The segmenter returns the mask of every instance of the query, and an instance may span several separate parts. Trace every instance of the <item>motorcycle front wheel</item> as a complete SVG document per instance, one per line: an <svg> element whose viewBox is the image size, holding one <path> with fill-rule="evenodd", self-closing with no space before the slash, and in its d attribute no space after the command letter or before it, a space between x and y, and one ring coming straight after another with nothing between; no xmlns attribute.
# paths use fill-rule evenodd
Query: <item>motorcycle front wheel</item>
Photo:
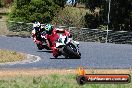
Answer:
<svg viewBox="0 0 132 88"><path fill-rule="evenodd" d="M66 55L67 57L72 58L80 59L82 57L75 51L74 50L76 49L73 49L69 46L65 46L63 49L63 51Z"/></svg>

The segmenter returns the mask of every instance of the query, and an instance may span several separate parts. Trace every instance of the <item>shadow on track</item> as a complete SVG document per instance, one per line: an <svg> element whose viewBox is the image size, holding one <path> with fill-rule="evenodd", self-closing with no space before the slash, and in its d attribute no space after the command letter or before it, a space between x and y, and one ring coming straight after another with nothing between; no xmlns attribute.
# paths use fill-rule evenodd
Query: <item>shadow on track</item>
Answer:
<svg viewBox="0 0 132 88"><path fill-rule="evenodd" d="M51 59L78 59L76 58L67 58L59 57L61 58L57 57L59 58L52 58L54 57L50 58Z"/></svg>
<svg viewBox="0 0 132 88"><path fill-rule="evenodd" d="M36 52L41 52L52 53L52 50L44 50L40 51L38 51Z"/></svg>
<svg viewBox="0 0 132 88"><path fill-rule="evenodd" d="M52 57L49 59L82 59L80 58L70 58L60 57L56 58ZM49 53L53 53L53 51L51 50L39 50L41 51L38 50L37 52L44 52Z"/></svg>

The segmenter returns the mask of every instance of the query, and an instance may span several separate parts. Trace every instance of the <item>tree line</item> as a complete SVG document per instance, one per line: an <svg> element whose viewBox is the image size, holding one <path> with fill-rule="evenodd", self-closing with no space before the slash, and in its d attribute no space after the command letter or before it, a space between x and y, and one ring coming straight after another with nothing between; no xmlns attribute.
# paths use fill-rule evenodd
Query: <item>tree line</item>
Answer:
<svg viewBox="0 0 132 88"><path fill-rule="evenodd" d="M87 8L88 8L92 11L93 11L98 7L100 10L99 15L94 16L92 15L86 15L87 26L92 26L90 27L95 28L99 26L100 25L109 25L109 27L113 30L123 30L132 31L132 0L111 0L110 17L110 23L108 24L107 18L108 18L107 16L108 12L108 8L109 0L75 0L79 2L85 3L86 7Z"/></svg>
<svg viewBox="0 0 132 88"><path fill-rule="evenodd" d="M78 5L76 4L81 4L85 5L85 9L90 9L90 11L94 14L86 14L84 18L85 18L85 25L83 26L91 28L97 28L101 26L99 25L103 25L104 26L109 25L109 28L113 30L123 30L132 31L132 0L111 0L111 5L110 18L110 22L108 25L107 16L108 12L108 8L109 0L71 0L73 6L75 7ZM12 5L12 9L10 15L9 13L10 20L21 21L30 22L34 20L37 20L45 23L49 22L53 21L52 20L60 10L60 9L64 9L66 4L67 0L14 0Z"/></svg>

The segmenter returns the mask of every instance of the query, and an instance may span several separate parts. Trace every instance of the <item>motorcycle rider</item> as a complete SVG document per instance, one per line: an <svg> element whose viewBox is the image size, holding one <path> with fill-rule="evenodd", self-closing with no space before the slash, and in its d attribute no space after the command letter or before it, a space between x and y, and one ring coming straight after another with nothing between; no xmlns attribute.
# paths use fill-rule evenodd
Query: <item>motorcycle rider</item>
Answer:
<svg viewBox="0 0 132 88"><path fill-rule="evenodd" d="M54 28L51 24L47 24L45 27L46 34L45 39L46 37L46 41L48 45L52 50L53 51L53 55L56 59L59 55L59 51L56 47L56 42L59 38L58 32L59 33L64 33L62 34L70 38L72 37L70 33L67 31L62 29L56 28Z"/></svg>
<svg viewBox="0 0 132 88"><path fill-rule="evenodd" d="M43 44L41 35L43 31L44 32L45 31L42 27L41 29L41 24L39 22L35 22L34 24L33 22L33 27L32 34L33 40L37 45L38 49L40 50L44 49L44 46L41 44Z"/></svg>

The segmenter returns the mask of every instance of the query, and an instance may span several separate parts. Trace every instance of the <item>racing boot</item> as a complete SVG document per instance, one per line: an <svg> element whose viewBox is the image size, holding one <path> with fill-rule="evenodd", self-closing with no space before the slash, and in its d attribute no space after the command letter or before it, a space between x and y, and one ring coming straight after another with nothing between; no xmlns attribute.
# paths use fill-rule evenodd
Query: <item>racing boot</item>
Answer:
<svg viewBox="0 0 132 88"><path fill-rule="evenodd" d="M38 48L38 50L40 50L44 49L43 45L41 44L44 44L40 41L37 40L35 41Z"/></svg>
<svg viewBox="0 0 132 88"><path fill-rule="evenodd" d="M57 49L53 49L53 55L56 59L59 55L59 50Z"/></svg>

